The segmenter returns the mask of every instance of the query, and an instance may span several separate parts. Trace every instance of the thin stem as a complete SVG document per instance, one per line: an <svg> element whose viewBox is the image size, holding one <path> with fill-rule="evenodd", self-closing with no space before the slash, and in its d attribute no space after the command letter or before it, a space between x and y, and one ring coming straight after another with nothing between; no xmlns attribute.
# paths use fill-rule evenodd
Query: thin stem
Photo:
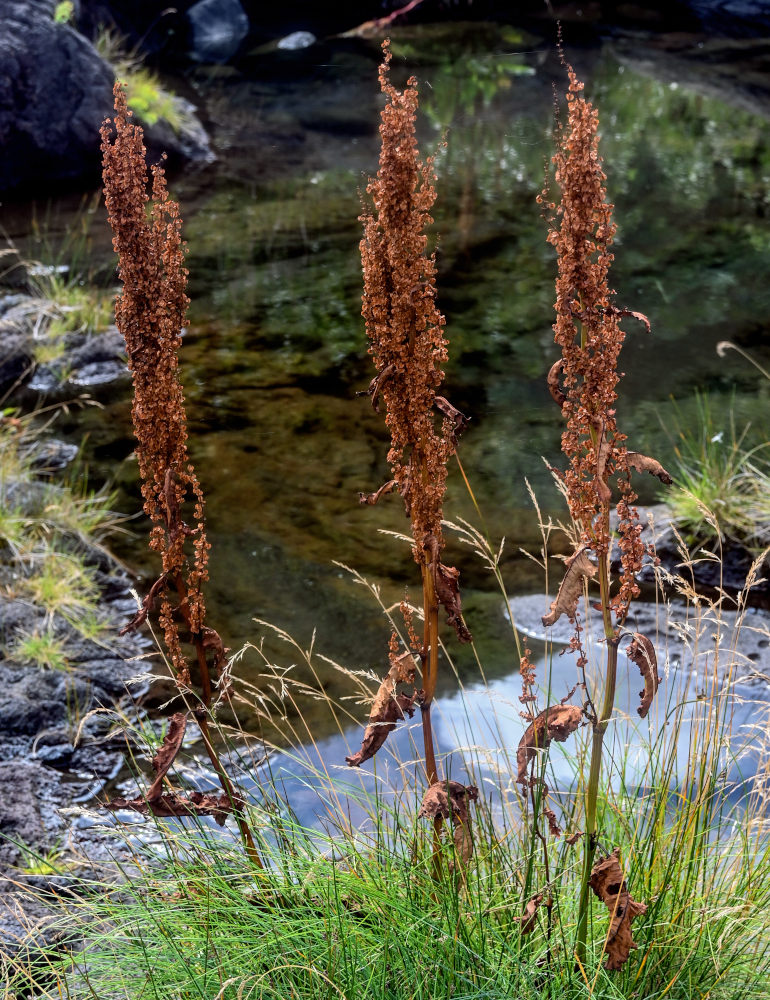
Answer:
<svg viewBox="0 0 770 1000"><path fill-rule="evenodd" d="M593 726L589 777L585 792L585 828L583 862L580 890L576 946L577 962L585 968L590 904L590 880L597 844L597 824L596 820L599 784L601 772L603 741L614 706L616 688L618 647L620 641L612 625L610 602L610 585L607 553L599 553L599 579L607 654L604 694L600 713ZM602 514L608 534L609 524L609 505L604 505Z"/></svg>
<svg viewBox="0 0 770 1000"><path fill-rule="evenodd" d="M438 603L429 564L429 557L426 552L421 565L423 588L424 618L424 641L422 654L423 668L423 696L420 702L424 744L426 776L429 786L438 781L438 774L431 720L431 707L436 687L438 671ZM433 853L432 858L434 879L438 880L441 875L440 846L440 833L444 822L439 814L433 820Z"/></svg>

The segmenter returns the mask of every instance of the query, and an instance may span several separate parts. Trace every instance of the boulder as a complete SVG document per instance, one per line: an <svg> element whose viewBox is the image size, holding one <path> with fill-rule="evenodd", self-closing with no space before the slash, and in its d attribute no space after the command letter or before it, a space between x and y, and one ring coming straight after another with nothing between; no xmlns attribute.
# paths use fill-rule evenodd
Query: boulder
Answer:
<svg viewBox="0 0 770 1000"><path fill-rule="evenodd" d="M51 183L97 184L100 174L100 125L112 113L114 72L91 43L70 25L53 21L54 0L0 0L0 144L4 151L0 164L0 192L15 191L47 195ZM206 163L214 159L207 137L189 102L175 98L181 122L178 133L161 121L147 130L147 146L155 160L165 150L171 159Z"/></svg>
<svg viewBox="0 0 770 1000"><path fill-rule="evenodd" d="M225 63L234 56L249 30L249 20L238 0L200 0L188 10L187 15L192 29L189 54L190 58L200 63Z"/></svg>
<svg viewBox="0 0 770 1000"><path fill-rule="evenodd" d="M51 180L66 181L87 177L94 181L99 174L98 131L102 121L111 110L113 77L111 69L89 42L68 25L53 22L54 0L0 0L0 124L0 142L4 150L0 164L0 191L22 188L43 194Z"/></svg>

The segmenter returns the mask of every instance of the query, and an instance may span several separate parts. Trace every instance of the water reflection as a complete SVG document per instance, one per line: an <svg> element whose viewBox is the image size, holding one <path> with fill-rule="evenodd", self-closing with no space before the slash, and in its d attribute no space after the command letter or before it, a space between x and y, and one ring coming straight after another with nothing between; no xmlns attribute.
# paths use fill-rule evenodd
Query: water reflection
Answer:
<svg viewBox="0 0 770 1000"><path fill-rule="evenodd" d="M336 558L381 581L389 602L419 581L408 551L378 530L403 528L398 499L361 511L355 499L387 479L385 428L366 402L354 396L370 377L360 310L359 193L377 164L377 46L330 40L322 64L297 66L244 63L241 73L199 72L192 82L212 123L221 160L201 175L178 178L174 185L186 223L193 308L181 360L191 424L191 450L206 492L212 548L210 618L232 647L256 637L252 617L270 618L307 642L316 628L320 646L353 667L382 665L387 634L352 583L331 564ZM545 388L545 374L553 362L552 316L554 263L536 200L552 145L552 83L563 89L564 74L550 45L510 28L453 25L393 32L396 73L417 72L422 93L422 148L437 150L438 302L447 316L451 357L445 393L473 419L462 443L462 459L494 539L508 536L502 570L513 594L542 588L542 575L517 549L541 544L523 480L527 476L546 510L559 504L540 455L557 462L561 419ZM650 315L653 337L634 327L624 349L619 421L635 447L669 460L677 437L672 395L687 421L695 389L708 389L716 424L734 407L738 428L750 417L754 434L768 436L770 398L737 356L718 360L714 345L728 338L756 351L766 364L770 284L760 277L770 271L770 133L765 119L670 78L656 79L654 62L638 74L639 55L616 45L571 53L602 116L602 149L620 231L613 275L619 303ZM125 398L73 420L73 434L89 434L89 449L102 475L117 478L125 511L140 506ZM489 578L477 561L451 542L447 558L461 568L465 606L490 678L507 676L513 656ZM447 515L476 517L456 469L451 472ZM120 553L153 576L141 538ZM461 668L467 676L477 668L470 656Z"/></svg>

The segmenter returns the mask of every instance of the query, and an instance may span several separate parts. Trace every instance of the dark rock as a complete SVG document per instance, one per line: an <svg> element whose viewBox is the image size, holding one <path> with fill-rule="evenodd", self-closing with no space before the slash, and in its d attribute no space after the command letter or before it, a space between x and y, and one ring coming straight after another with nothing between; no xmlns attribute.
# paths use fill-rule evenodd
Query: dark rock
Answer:
<svg viewBox="0 0 770 1000"><path fill-rule="evenodd" d="M69 25L53 22L54 0L0 0L0 142L4 150L0 167L0 191L16 190L35 193L47 189L50 182L97 183L100 171L99 130L103 120L112 114L114 71L97 52L93 45ZM213 156L208 139L189 102L175 98L181 121L178 133L162 122L146 129L147 150L155 160L165 150L173 161L211 162Z"/></svg>
<svg viewBox="0 0 770 1000"><path fill-rule="evenodd" d="M87 680L60 672L19 665L7 661L0 661L0 729L4 734L36 736L41 730L56 728L81 718L92 706L94 693L92 686Z"/></svg>
<svg viewBox="0 0 770 1000"><path fill-rule="evenodd" d="M48 474L60 471L67 467L76 457L79 450L77 445L54 438L48 438L35 441L32 449L27 456L30 462L31 468L39 474Z"/></svg>
<svg viewBox="0 0 770 1000"><path fill-rule="evenodd" d="M249 20L238 0L199 0L186 13L191 26L190 58L200 63L225 63L233 57L249 31Z"/></svg>
<svg viewBox="0 0 770 1000"><path fill-rule="evenodd" d="M0 17L3 27L0 37L0 138L3 148L3 157L0 163L0 190L19 188L38 191L51 180L63 181L83 177L96 178L98 171L98 129L112 108L113 72L89 42L69 26L53 22L54 0L1 0Z"/></svg>
<svg viewBox="0 0 770 1000"><path fill-rule="evenodd" d="M15 761L11 763L0 763L0 835L0 866L5 867L18 863L22 856L21 844L34 849L51 842L63 827L63 821L50 801L58 783L57 777L40 763Z"/></svg>

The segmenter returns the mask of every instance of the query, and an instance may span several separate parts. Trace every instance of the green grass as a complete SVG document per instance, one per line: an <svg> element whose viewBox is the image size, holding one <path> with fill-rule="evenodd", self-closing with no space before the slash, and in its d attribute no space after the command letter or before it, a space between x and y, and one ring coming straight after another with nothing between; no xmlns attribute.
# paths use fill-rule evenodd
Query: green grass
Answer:
<svg viewBox="0 0 770 1000"><path fill-rule="evenodd" d="M69 478L55 484L37 478L32 461L35 440L41 432L40 415L20 417L9 409L0 416L0 548L6 548L2 559L13 566L15 576L5 586L6 595L28 601L46 611L46 627L9 641L0 652L23 662L61 670L68 665L61 637L56 635L55 616L62 618L84 638L100 641L104 633L105 621L99 606L100 595L89 560L107 552L103 544L108 535L118 529L121 519L110 510L114 498L110 491L89 491L86 478L75 469Z"/></svg>
<svg viewBox="0 0 770 1000"><path fill-rule="evenodd" d="M55 268L37 264L32 270L34 291L41 301L39 316L35 325L34 354L38 364L50 364L59 360L66 351L67 334L77 333L94 334L107 328L112 321L113 296L110 292L86 285L79 275L70 272L62 273Z"/></svg>
<svg viewBox="0 0 770 1000"><path fill-rule="evenodd" d="M11 647L7 647L4 652L23 665L29 665L46 669L59 670L67 670L69 666L65 644L49 631L38 631L20 637Z"/></svg>
<svg viewBox="0 0 770 1000"><path fill-rule="evenodd" d="M664 498L681 532L689 543L712 543L718 539L741 543L751 548L760 548L770 542L770 444L749 425L738 431L732 417L718 426L707 395L697 395L696 400L696 424L695 429L680 418L675 444L676 465L671 470L675 488L667 490Z"/></svg>

